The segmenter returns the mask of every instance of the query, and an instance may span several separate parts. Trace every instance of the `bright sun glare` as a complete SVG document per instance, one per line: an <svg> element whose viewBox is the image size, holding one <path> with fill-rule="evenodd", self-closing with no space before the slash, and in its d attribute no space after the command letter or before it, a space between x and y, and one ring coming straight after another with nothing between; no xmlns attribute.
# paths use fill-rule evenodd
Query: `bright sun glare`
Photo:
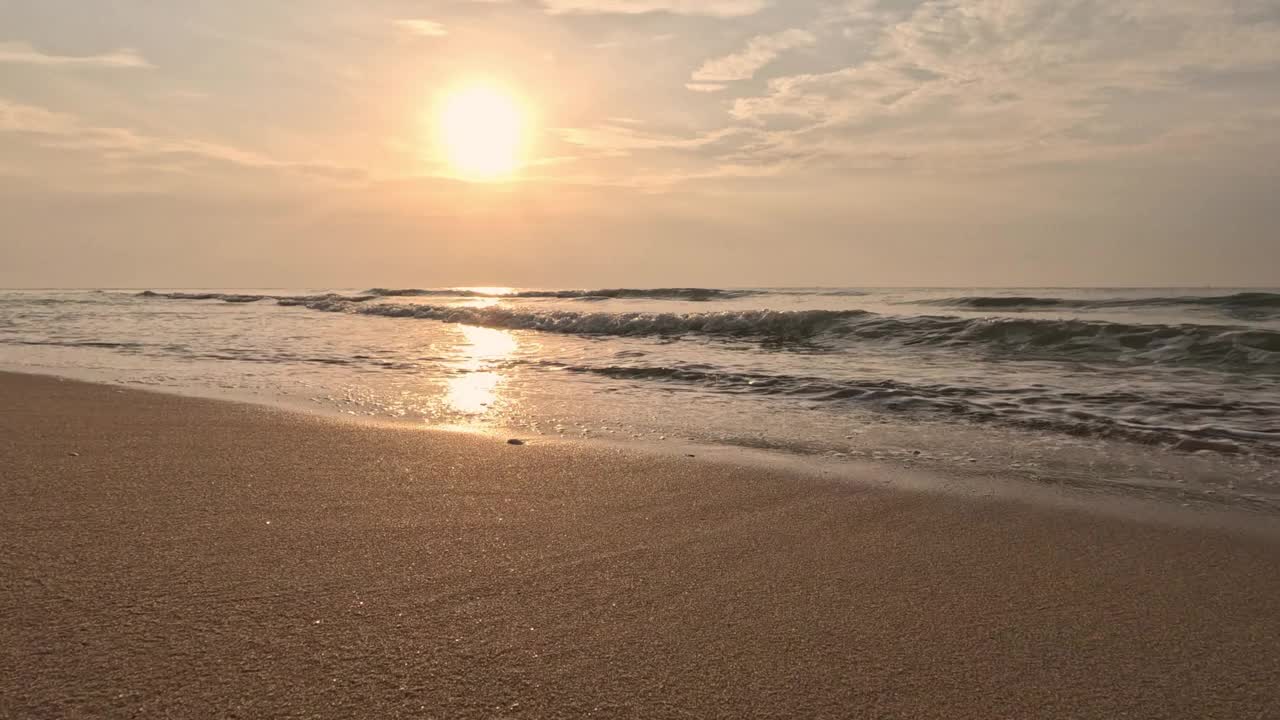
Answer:
<svg viewBox="0 0 1280 720"><path fill-rule="evenodd" d="M510 94L491 86L476 85L453 91L442 100L439 119L439 139L451 168L462 178L480 181L495 181L511 176L520 166L528 129L526 116L520 105Z"/></svg>

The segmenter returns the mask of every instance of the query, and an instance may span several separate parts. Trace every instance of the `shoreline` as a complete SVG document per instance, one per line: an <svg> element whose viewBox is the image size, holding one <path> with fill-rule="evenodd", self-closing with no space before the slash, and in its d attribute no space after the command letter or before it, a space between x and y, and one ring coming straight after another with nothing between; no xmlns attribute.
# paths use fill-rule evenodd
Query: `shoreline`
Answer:
<svg viewBox="0 0 1280 720"><path fill-rule="evenodd" d="M619 717L1265 717L1280 714L1280 545L1273 537L1120 518L995 499L903 491L784 471L596 446L540 443L514 447L497 438L344 422L266 408L28 375L0 374L2 550L0 716Z"/></svg>
<svg viewBox="0 0 1280 720"><path fill-rule="evenodd" d="M969 498L1001 500L1159 523L1243 531L1280 537L1280 496L1227 497L1211 487L1193 488L1183 485L1161 489L1152 485L1120 485L1112 477L1093 481L1050 472L1044 477L1030 479L1013 471L999 473L1000 458L974 469L962 463L922 465L873 453L856 457L802 452L782 447L763 447L672 438L656 442L652 440L551 434L495 424L441 425L342 410L337 407L284 395L178 385L149 385L119 381L85 368L13 368L0 364L0 379L7 375L45 378L218 403L244 404L272 411L358 425L427 433L464 434L503 439L520 438L571 450L609 449L662 458L693 456L714 462L866 486ZM1104 465L1098 475L1110 475ZM1149 451L1140 445L1133 450Z"/></svg>

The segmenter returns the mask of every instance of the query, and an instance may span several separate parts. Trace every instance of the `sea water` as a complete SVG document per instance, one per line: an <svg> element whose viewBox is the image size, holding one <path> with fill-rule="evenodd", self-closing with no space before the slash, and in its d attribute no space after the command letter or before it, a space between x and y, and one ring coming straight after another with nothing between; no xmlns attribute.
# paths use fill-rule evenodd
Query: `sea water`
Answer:
<svg viewBox="0 0 1280 720"><path fill-rule="evenodd" d="M206 394L248 397L418 424L647 442L689 442L828 458L965 468L970 473L1272 508L1280 506L1280 294L1273 290L1063 289L670 288L666 289L373 289L0 291L0 366L14 369Z"/></svg>

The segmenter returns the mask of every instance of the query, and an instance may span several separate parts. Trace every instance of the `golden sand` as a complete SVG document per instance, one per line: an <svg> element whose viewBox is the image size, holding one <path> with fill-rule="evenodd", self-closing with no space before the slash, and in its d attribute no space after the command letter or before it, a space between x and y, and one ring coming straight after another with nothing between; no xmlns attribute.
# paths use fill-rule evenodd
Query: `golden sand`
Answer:
<svg viewBox="0 0 1280 720"><path fill-rule="evenodd" d="M892 491L640 451L506 442L502 438L369 426L239 404L193 399L22 375L0 375L0 717L194 717L1078 718L1280 718L1280 544L1256 535L1131 520L1020 503Z"/></svg>

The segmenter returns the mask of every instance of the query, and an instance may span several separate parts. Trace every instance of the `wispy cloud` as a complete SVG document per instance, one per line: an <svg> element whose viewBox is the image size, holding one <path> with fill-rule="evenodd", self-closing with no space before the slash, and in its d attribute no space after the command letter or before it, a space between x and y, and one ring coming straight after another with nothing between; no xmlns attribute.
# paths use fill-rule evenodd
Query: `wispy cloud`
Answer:
<svg viewBox="0 0 1280 720"><path fill-rule="evenodd" d="M33 145L53 150L81 152L101 163L117 166L128 165L141 169L183 172L190 168L215 163L249 169L287 171L324 180L349 182L363 179L364 174L357 170L322 162L284 160L223 143L192 138L172 138L145 134L128 128L96 126L76 115L0 98L0 133L18 133L31 138ZM88 174L88 166L81 166L80 170Z"/></svg>
<svg viewBox="0 0 1280 720"><path fill-rule="evenodd" d="M0 132L12 132L62 134L74 132L78 126L76 119L71 115L51 111L40 107L7 101L0 98Z"/></svg>
<svg viewBox="0 0 1280 720"><path fill-rule="evenodd" d="M407 33L422 37L439 37L447 35L448 32L444 25L435 21L424 19L399 19L394 21L395 26Z"/></svg>
<svg viewBox="0 0 1280 720"><path fill-rule="evenodd" d="M723 91L727 88L727 84L717 83L705 83L689 82L685 87L690 90L696 92L711 93Z"/></svg>
<svg viewBox="0 0 1280 720"><path fill-rule="evenodd" d="M637 151L654 150L694 150L732 141L738 138L754 135L756 131L744 128L723 128L694 134L682 135L651 131L640 128L633 122L615 122L586 127L562 128L557 131L559 137L567 143L587 151L591 151L603 157L623 157Z"/></svg>
<svg viewBox="0 0 1280 720"><path fill-rule="evenodd" d="M664 13L676 15L719 17L742 17L756 14L769 5L768 0L541 0L541 5L549 14L619 14L636 15L652 13ZM492 3L505 2L510 0L471 0L475 2Z"/></svg>
<svg viewBox="0 0 1280 720"><path fill-rule="evenodd" d="M0 63L61 67L141 68L149 68L154 67L137 51L130 48L124 48L101 54L76 56L70 55L56 55L43 52L24 42L2 42L0 46Z"/></svg>
<svg viewBox="0 0 1280 720"><path fill-rule="evenodd" d="M969 168L1050 161L1077 162L1104 155L1165 147L1174 138L1190 138L1189 128L1220 128L1197 136L1201 143L1227 140L1233 127L1260 127L1245 120L1276 107L1280 93L1266 89L1280 66L1280 15L1254 17L1235 8L1196 0L1167 0L1103 6L1088 0L929 0L902 14L870 16L858 7L848 18L870 42L865 60L835 70L770 79L766 93L735 99L730 117L765 132L768 139L737 159L765 162L782 158L846 167L961 166ZM759 58L768 57L768 45L754 51L748 50L707 64L694 75L695 82L746 76Z"/></svg>
<svg viewBox="0 0 1280 720"><path fill-rule="evenodd" d="M722 83L753 78L756 72L776 59L779 55L788 50L803 47L810 47L817 44L817 37L808 31L800 29L790 29L775 34L758 36L751 39L742 51L708 61L703 66L693 73L692 80L696 83Z"/></svg>

